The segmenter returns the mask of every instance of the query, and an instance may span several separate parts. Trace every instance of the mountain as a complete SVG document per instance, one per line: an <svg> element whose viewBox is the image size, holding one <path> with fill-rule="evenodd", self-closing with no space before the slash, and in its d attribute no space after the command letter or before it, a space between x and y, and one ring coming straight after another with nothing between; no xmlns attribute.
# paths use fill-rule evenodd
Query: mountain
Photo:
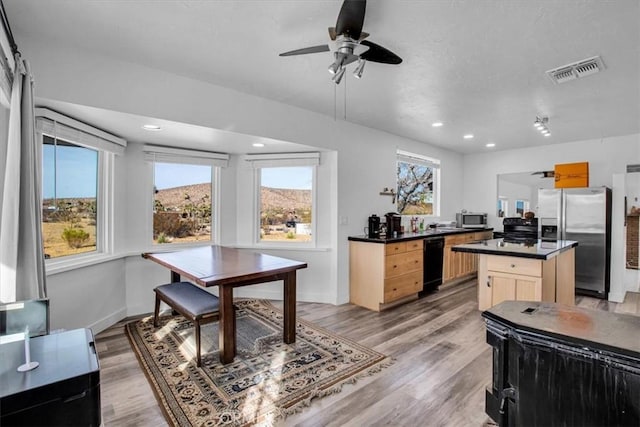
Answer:
<svg viewBox="0 0 640 427"><path fill-rule="evenodd" d="M261 190L261 197L264 209L276 209L281 208L287 210L298 209L309 209L311 205L311 190L304 190L284 189L263 187ZM155 195L155 199L159 201L163 206L167 207L183 206L189 203L201 203L206 196L210 196L211 187L209 183L204 183L159 190ZM184 198L188 195L189 199Z"/></svg>

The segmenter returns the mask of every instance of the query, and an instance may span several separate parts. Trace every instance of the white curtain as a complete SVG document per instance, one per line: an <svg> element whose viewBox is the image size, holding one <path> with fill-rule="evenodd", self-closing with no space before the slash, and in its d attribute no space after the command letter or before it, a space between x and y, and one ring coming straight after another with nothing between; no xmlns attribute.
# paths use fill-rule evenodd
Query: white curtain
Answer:
<svg viewBox="0 0 640 427"><path fill-rule="evenodd" d="M0 302L8 302L46 297L46 278L45 274L41 224L41 151L36 139L33 97L33 82L28 63L16 53L15 60L16 68L12 85L6 162L0 219Z"/></svg>

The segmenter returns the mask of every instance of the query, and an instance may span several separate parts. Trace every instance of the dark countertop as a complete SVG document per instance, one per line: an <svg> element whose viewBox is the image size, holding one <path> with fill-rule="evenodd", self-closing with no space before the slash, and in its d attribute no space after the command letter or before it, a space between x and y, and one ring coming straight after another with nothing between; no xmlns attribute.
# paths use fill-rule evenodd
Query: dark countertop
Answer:
<svg viewBox="0 0 640 427"><path fill-rule="evenodd" d="M588 347L617 351L634 357L640 360L640 340L636 337L640 328L640 317L631 315L620 314L578 307L546 302L505 301L485 311L482 315L485 319L499 322L515 328L539 334L547 335L580 343Z"/></svg>
<svg viewBox="0 0 640 427"><path fill-rule="evenodd" d="M433 237L441 237L449 235L486 231L492 231L494 228L450 228L440 227L438 228L428 229L423 232L414 233L406 232L395 237L370 238L364 235L354 236L349 236L347 240L354 241L376 243L390 243L422 239Z"/></svg>
<svg viewBox="0 0 640 427"><path fill-rule="evenodd" d="M567 240L550 241L534 240L530 243L514 243L506 242L502 239L493 239L475 243L470 243L457 245L452 247L452 251L482 254L508 256L539 259L545 260L552 258L565 251L577 246L579 242Z"/></svg>

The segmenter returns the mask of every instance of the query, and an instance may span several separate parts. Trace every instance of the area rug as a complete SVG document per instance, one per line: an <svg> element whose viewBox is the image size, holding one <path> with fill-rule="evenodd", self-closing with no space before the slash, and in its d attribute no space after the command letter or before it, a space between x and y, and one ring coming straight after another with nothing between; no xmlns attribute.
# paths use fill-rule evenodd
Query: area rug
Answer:
<svg viewBox="0 0 640 427"><path fill-rule="evenodd" d="M236 302L237 332L237 355L233 363L222 365L219 361L217 322L202 326L202 368L197 368L195 362L195 335L193 325L181 316L161 316L159 328L154 328L152 316L126 324L126 332L169 423L178 426L253 425L269 425L307 407L313 399L339 392L345 383L354 383L358 378L374 374L392 363L386 356L298 318L296 326L296 343L286 345L282 340L283 313L266 300L245 300Z"/></svg>

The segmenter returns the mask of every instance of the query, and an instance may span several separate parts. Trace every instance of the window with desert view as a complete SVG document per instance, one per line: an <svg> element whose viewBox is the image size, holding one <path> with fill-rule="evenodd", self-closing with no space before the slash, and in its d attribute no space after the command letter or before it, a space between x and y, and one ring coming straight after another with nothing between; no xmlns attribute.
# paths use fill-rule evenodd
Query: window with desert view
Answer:
<svg viewBox="0 0 640 427"><path fill-rule="evenodd" d="M312 242L312 195L314 175L314 167L305 166L303 167L267 167L259 169L260 190L259 199L260 242L266 242L278 241L283 242Z"/></svg>
<svg viewBox="0 0 640 427"><path fill-rule="evenodd" d="M209 165L155 162L154 167L154 196L153 219L153 238L156 243L180 243L212 240L212 179L213 167Z"/></svg>
<svg viewBox="0 0 640 427"><path fill-rule="evenodd" d="M97 250L97 225L98 151L80 146L64 140L43 136L42 181L43 204L42 221L42 229L45 258L54 258L95 251Z"/></svg>

